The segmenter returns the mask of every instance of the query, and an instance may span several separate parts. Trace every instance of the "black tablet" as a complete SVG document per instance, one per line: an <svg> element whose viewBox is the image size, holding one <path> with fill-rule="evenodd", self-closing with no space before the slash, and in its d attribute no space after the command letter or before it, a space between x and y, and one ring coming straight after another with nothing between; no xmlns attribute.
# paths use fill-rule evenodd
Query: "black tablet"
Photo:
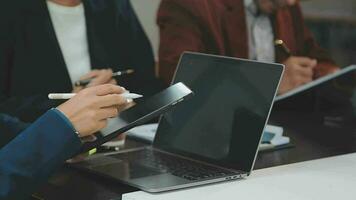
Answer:
<svg viewBox="0 0 356 200"><path fill-rule="evenodd" d="M82 145L81 153L86 152L103 144L115 138L119 135L126 132L131 129L139 125L141 125L166 112L170 110L178 104L184 101L189 97L193 95L193 92L186 86L182 83L178 83L173 85L159 93L149 98L144 101L139 103L127 110L121 112L118 119L120 121L114 121L110 128L113 132L103 134L96 139L95 141L86 143Z"/></svg>

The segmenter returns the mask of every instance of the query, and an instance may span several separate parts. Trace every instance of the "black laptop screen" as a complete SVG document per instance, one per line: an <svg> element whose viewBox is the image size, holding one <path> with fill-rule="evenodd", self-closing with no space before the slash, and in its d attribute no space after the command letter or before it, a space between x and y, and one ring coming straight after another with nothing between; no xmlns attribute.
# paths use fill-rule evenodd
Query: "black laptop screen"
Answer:
<svg viewBox="0 0 356 200"><path fill-rule="evenodd" d="M247 172L251 170L259 143L275 94L283 69L282 65L269 64L195 54L188 53L182 56L174 82L183 82L195 92L195 96L190 101L183 105L178 105L174 111L164 115L161 120L154 143L155 147L169 151L212 162L221 166L228 167Z"/></svg>

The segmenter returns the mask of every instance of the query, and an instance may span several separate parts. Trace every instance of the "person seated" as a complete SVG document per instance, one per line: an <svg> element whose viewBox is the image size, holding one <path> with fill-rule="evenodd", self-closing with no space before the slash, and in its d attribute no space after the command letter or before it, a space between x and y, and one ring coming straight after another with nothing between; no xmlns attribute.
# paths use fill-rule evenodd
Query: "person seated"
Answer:
<svg viewBox="0 0 356 200"><path fill-rule="evenodd" d="M274 62L286 64L286 69L279 90L279 94L287 92L312 80L336 71L338 67L332 60L325 50L319 47L308 28L305 26L300 6L298 0L162 0L159 10L157 22L160 29L159 68L159 75L164 79L166 83L170 83L180 56L185 51L190 51L257 60L265 62Z"/></svg>
<svg viewBox="0 0 356 200"><path fill-rule="evenodd" d="M89 136L103 128L106 127L108 118L116 117L120 111L128 105L127 100L119 95L125 91L122 87L111 85L103 85L83 90L70 100L59 106L46 112L44 115L31 125L23 123L17 119L0 113L0 139L1 143L0 150L0 199L24 199L32 194L42 184L47 180L52 173L62 165L65 161L78 153L82 144L81 138Z"/></svg>
<svg viewBox="0 0 356 200"><path fill-rule="evenodd" d="M113 84L117 83L122 86L137 93L141 93L147 96L156 92L161 89L158 81L155 76L154 58L151 46L134 12L129 0L85 0L38 0L34 1L19 0L3 1L0 10L0 23L1 27L0 38L0 111L18 117L25 122L31 122L50 108L59 104L47 100L47 94L53 92L79 92L84 87L74 87L74 83L81 79L94 78L87 87L110 83ZM113 72L132 69L135 73L114 79Z"/></svg>

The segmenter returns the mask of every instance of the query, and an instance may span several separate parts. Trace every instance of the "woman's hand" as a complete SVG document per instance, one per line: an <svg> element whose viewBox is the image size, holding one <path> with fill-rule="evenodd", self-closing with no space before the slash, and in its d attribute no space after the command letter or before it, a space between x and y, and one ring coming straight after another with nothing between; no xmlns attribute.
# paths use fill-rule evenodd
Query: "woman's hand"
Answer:
<svg viewBox="0 0 356 200"><path fill-rule="evenodd" d="M88 85L86 86L75 86L73 89L73 93L77 93L87 87L91 87L107 84L117 85L117 84L116 80L112 78L113 74L113 71L110 69L103 69L101 70L94 70L85 75L80 78L80 80L83 80L92 79Z"/></svg>

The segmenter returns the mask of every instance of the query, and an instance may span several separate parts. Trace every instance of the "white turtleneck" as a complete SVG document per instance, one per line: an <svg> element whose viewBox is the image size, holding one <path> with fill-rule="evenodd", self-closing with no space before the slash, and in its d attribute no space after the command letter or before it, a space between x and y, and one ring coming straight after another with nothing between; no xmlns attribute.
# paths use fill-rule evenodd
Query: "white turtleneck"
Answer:
<svg viewBox="0 0 356 200"><path fill-rule="evenodd" d="M47 0L47 4L50 15L59 44L72 82L73 83L78 80L82 76L91 71L90 57L89 53L87 36L86 23L84 8L82 2L80 5L72 7L64 6L57 4Z"/></svg>

